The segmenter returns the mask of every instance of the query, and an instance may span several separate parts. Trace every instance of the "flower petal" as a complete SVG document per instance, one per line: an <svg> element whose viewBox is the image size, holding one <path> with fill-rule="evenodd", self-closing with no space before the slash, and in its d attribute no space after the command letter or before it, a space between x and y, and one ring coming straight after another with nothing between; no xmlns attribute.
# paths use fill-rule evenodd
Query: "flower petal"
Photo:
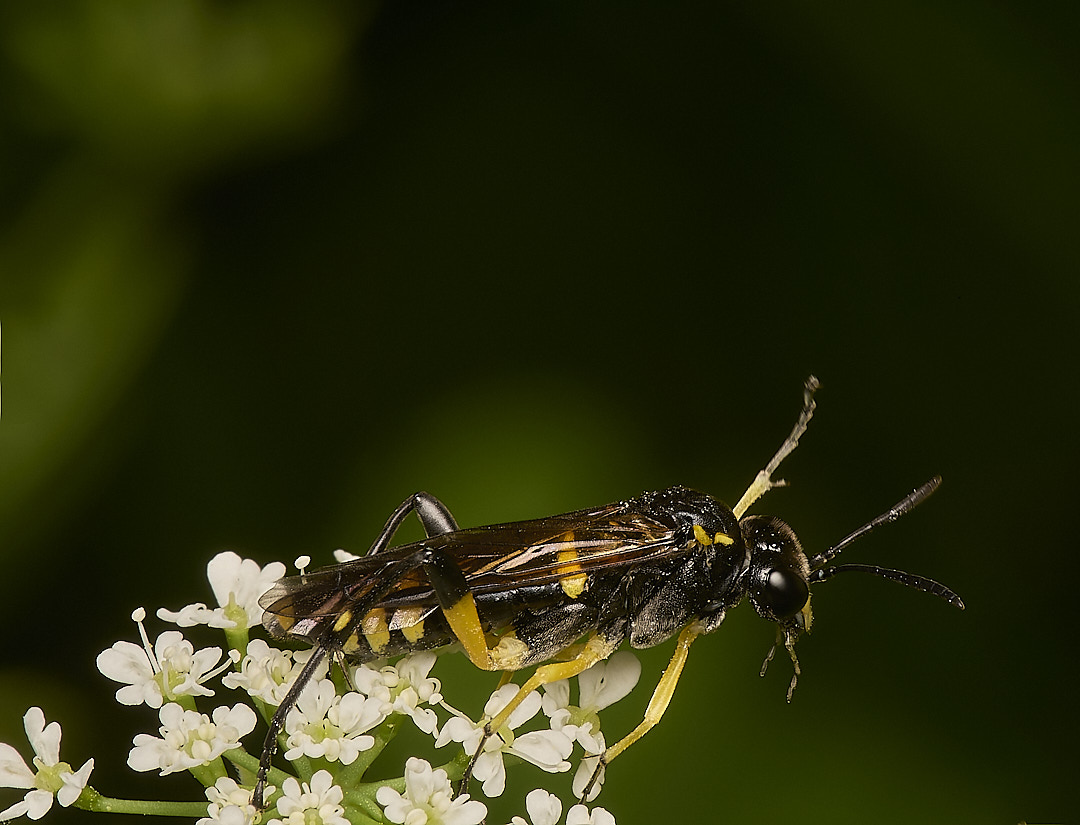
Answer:
<svg viewBox="0 0 1080 825"><path fill-rule="evenodd" d="M474 766L473 775L482 782L483 793L490 798L499 796L504 792L506 776L503 758L500 751L483 753L478 757Z"/></svg>
<svg viewBox="0 0 1080 825"><path fill-rule="evenodd" d="M511 747L507 748L507 752L511 753L536 765L547 772L561 772L569 770L570 764L565 761L573 749L573 742L561 732L548 730L531 732L515 738Z"/></svg>
<svg viewBox="0 0 1080 825"><path fill-rule="evenodd" d="M35 774L27 765L20 753L13 747L5 743L0 743L0 787L26 789L33 788L35 784Z"/></svg>
<svg viewBox="0 0 1080 825"><path fill-rule="evenodd" d="M558 797L543 789L535 789L526 796L526 808L532 821L533 825L556 825L561 818L562 810L562 802Z"/></svg>
<svg viewBox="0 0 1080 825"><path fill-rule="evenodd" d="M570 697L570 684L568 679L561 679L543 686L544 693L542 707L546 715L550 717L558 710L568 708Z"/></svg>
<svg viewBox="0 0 1080 825"><path fill-rule="evenodd" d="M45 765L52 766L59 762L59 751L61 735L60 725L56 722L45 725L45 718L41 709L37 707L30 707L24 716L24 727L29 741L38 757Z"/></svg>
<svg viewBox="0 0 1080 825"><path fill-rule="evenodd" d="M542 698L539 692L533 691L512 711L507 722L508 727L513 730L520 726L531 719L539 712L542 702Z"/></svg>
<svg viewBox="0 0 1080 825"><path fill-rule="evenodd" d="M95 761L91 758L87 760L76 773L61 772L60 776L64 783L63 787L57 792L57 800L61 806L68 807L77 800L86 786Z"/></svg>
<svg viewBox="0 0 1080 825"><path fill-rule="evenodd" d="M33 821L42 818L52 807L54 798L52 793L42 790L31 790L27 794L23 801L27 805L26 816Z"/></svg>
<svg viewBox="0 0 1080 825"><path fill-rule="evenodd" d="M595 711L599 711L622 699L631 692L638 682L641 672L641 664L635 655L629 651L616 652L608 661L598 663L579 675L580 707Z"/></svg>

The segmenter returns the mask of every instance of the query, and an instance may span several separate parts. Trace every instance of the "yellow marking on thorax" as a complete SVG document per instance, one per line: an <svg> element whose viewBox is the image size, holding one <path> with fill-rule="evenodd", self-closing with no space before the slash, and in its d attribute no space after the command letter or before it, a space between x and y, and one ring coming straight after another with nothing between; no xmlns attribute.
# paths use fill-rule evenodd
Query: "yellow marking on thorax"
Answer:
<svg viewBox="0 0 1080 825"><path fill-rule="evenodd" d="M559 551L557 555L557 562L561 570L569 574L562 577L559 582L566 595L572 598L577 598L585 591L587 583L587 574L581 571L581 565L577 563L578 551L573 547L574 531L568 531L561 536L559 541L570 545L570 549Z"/></svg>
<svg viewBox="0 0 1080 825"><path fill-rule="evenodd" d="M694 536L697 541L704 546L708 546L714 544L728 546L734 543L734 539L723 532L718 531L714 536L710 537L702 526L698 524L693 524L693 530Z"/></svg>
<svg viewBox="0 0 1080 825"><path fill-rule="evenodd" d="M386 618L386 611L382 608L374 608L365 615L361 623L361 631L374 653L379 654L389 645L390 633Z"/></svg>

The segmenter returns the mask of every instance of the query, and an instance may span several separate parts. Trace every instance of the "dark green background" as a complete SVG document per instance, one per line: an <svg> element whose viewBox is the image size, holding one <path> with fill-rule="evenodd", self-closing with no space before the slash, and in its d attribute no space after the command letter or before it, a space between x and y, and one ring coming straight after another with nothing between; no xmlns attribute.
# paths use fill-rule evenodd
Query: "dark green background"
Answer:
<svg viewBox="0 0 1080 825"><path fill-rule="evenodd" d="M25 748L19 717L33 703L64 724L66 760L98 759L93 784L105 793L192 798L190 779L131 778L123 764L134 733L157 726L152 711L117 707L93 657L116 639L136 639L129 611L208 599L204 562L226 547L264 562L366 547L392 507L417 488L435 492L465 525L546 515L684 482L733 503L791 427L807 373L823 379L818 418L762 509L787 518L810 550L820 550L937 472L946 482L930 504L852 549L850 557L938 577L964 596L967 612L874 578L846 576L815 590L816 631L799 646L805 675L790 706L783 701L790 665L756 676L773 631L744 607L696 647L665 723L615 765L600 801L625 825L661 821L856 823L1076 821L1075 585L1076 561L1078 222L1077 21L1010 4L472 3L85 3L5 4L0 11L0 316L3 326L3 417L0 421L0 549L3 572L0 740ZM604 719L612 739L633 725L648 698L647 686ZM537 778L523 771L488 822L507 822ZM445 660L446 694L469 708L459 679L475 677L460 656ZM653 683L671 650L646 654L644 682Z"/></svg>

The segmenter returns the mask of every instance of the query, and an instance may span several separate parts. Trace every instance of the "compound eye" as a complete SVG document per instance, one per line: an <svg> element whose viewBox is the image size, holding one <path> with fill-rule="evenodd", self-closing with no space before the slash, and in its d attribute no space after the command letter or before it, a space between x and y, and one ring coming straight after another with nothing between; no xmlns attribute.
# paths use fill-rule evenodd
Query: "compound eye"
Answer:
<svg viewBox="0 0 1080 825"><path fill-rule="evenodd" d="M763 599L774 615L779 619L791 618L801 610L809 598L809 589L805 580L795 572L784 568L775 568L768 572L762 594Z"/></svg>

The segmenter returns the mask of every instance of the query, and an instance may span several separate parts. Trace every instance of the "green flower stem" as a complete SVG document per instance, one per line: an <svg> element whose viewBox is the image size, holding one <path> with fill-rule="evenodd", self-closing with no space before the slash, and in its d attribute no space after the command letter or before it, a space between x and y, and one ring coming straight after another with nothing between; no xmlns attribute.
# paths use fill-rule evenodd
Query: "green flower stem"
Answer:
<svg viewBox="0 0 1080 825"><path fill-rule="evenodd" d="M331 680L335 686L336 693L341 695L347 692L355 690L355 688L350 677L345 670L345 663L341 662L342 667L334 667L332 662L327 675Z"/></svg>
<svg viewBox="0 0 1080 825"><path fill-rule="evenodd" d="M376 739L373 747L359 754L356 760L348 766L341 766L334 771L338 782L342 787L351 787L356 785L382 751L396 735L402 718L399 714L393 714L370 733Z"/></svg>
<svg viewBox="0 0 1080 825"><path fill-rule="evenodd" d="M438 768L446 771L448 779L453 783L461 780L464 776L465 771L471 760L471 756L462 749L460 749L456 757Z"/></svg>
<svg viewBox="0 0 1080 825"><path fill-rule="evenodd" d="M224 764L220 757L207 764L194 767L188 769L191 774L201 783L206 787L213 786L219 778L226 776L226 772Z"/></svg>
<svg viewBox="0 0 1080 825"><path fill-rule="evenodd" d="M375 798L375 792L384 785L392 788L396 784L401 784L401 789L394 788L400 795L405 788L405 780L390 780L386 782L377 782L352 790L347 790L344 803L364 816L371 817L377 822L382 822L382 810Z"/></svg>
<svg viewBox="0 0 1080 825"><path fill-rule="evenodd" d="M385 822L380 809L379 814L376 818L372 818L363 813L350 811L346 811L346 816L353 825L381 825Z"/></svg>
<svg viewBox="0 0 1080 825"><path fill-rule="evenodd" d="M237 627L224 629L224 631L229 649L237 650L241 655L240 660L234 663L234 669L238 671L243 658L246 653L249 640L249 633L246 627L239 623Z"/></svg>
<svg viewBox="0 0 1080 825"><path fill-rule="evenodd" d="M222 756L243 770L247 771L253 775L257 772L259 764L259 759L246 752L243 748L233 748L224 752ZM275 772L275 768L271 768L271 775ZM277 771L279 774L284 772Z"/></svg>
<svg viewBox="0 0 1080 825"><path fill-rule="evenodd" d="M257 773L259 766L259 758L249 754L241 748L234 748L225 752L223 756L243 771L249 774L253 780ZM284 780L291 776L287 772L271 766L267 781L280 789Z"/></svg>
<svg viewBox="0 0 1080 825"><path fill-rule="evenodd" d="M298 777L303 781L309 781L318 768L312 766L313 759L303 756L301 756L289 761L295 770Z"/></svg>
<svg viewBox="0 0 1080 825"><path fill-rule="evenodd" d="M166 697L165 701L177 703L186 711L200 712L197 706L194 695L185 694L180 696L170 697Z"/></svg>
<svg viewBox="0 0 1080 825"><path fill-rule="evenodd" d="M278 706L270 705L261 699L253 696L251 698L257 711L265 724L269 724Z"/></svg>
<svg viewBox="0 0 1080 825"><path fill-rule="evenodd" d="M345 800L346 804L371 816L379 823L382 819L382 810L375 799L377 791L380 787L389 787L400 793L404 793L406 786L404 777L386 779L356 786L351 790L345 790ZM448 779L452 782L460 780L469 761L469 756L463 752L454 759L439 767L447 773ZM339 772L335 779L336 783L347 789L349 785L341 781L343 774Z"/></svg>
<svg viewBox="0 0 1080 825"><path fill-rule="evenodd" d="M184 802L116 799L103 796L91 787L86 787L75 803L73 807L96 812L185 817L190 819L206 816L208 804L205 800L201 802Z"/></svg>
<svg viewBox="0 0 1080 825"><path fill-rule="evenodd" d="M384 779L374 782L356 785L354 790L345 794L350 797L355 794L358 799L368 797L374 798L376 792L379 787L389 787L401 793L405 791L405 781L404 777ZM448 778L451 782L459 780L463 777L465 768L469 760L468 756L463 753L458 757L432 770L445 770Z"/></svg>

